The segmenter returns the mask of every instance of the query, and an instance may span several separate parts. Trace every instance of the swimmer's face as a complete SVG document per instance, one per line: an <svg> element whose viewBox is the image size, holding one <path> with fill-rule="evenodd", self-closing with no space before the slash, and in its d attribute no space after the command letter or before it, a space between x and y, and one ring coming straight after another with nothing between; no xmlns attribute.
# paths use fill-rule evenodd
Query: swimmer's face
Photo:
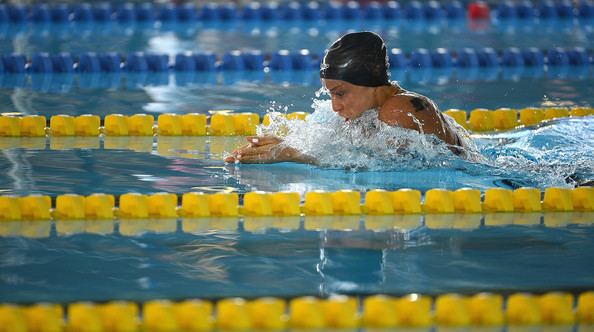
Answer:
<svg viewBox="0 0 594 332"><path fill-rule="evenodd" d="M375 96L375 88L354 85L345 81L328 79L322 79L322 83L328 91L331 97L333 110L345 119L355 119L361 116L364 112L377 106Z"/></svg>

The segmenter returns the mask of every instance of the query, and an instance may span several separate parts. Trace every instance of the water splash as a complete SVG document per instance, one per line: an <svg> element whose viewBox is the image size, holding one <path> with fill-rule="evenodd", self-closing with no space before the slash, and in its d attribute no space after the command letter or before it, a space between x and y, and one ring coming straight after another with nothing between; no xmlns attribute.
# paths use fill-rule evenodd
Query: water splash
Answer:
<svg viewBox="0 0 594 332"><path fill-rule="evenodd" d="M591 117L587 118L566 118L546 123L537 128L528 128L500 134L478 136L475 140L480 144L480 151L487 159L486 165L493 167L491 171L499 176L513 175L532 180L538 187L557 186L566 186L571 187L594 179L594 139L594 123Z"/></svg>
<svg viewBox="0 0 594 332"><path fill-rule="evenodd" d="M446 168L462 170L470 174L496 176L512 180L519 185L526 185L538 187L555 186L570 186L594 178L594 141L594 123L589 119L563 119L547 123L537 128L525 128L510 132L478 135L470 135L451 118L445 117L450 126L455 126L461 135L465 152L463 157L456 156L448 149L448 145L433 135L427 135L411 130L387 125L377 118L377 110L369 110L357 119L347 121L332 111L330 100L314 99L312 104L313 112L306 121L288 120L280 113L270 113L270 126L258 126L258 135L276 135L284 138L284 144L316 159L320 166L341 169L383 171Z"/></svg>
<svg viewBox="0 0 594 332"><path fill-rule="evenodd" d="M316 159L320 166L351 169L383 170L427 168L436 167L451 167L460 159L449 150L448 145L433 135L427 135L411 130L387 125L378 119L378 111L374 109L366 111L362 116L356 119L347 121L332 111L330 100L314 99L311 107L315 110L306 121L288 120L278 113L270 113L270 126L259 126L258 135L278 135L284 138L284 144ZM469 153L473 151L473 145L471 141L465 138Z"/></svg>

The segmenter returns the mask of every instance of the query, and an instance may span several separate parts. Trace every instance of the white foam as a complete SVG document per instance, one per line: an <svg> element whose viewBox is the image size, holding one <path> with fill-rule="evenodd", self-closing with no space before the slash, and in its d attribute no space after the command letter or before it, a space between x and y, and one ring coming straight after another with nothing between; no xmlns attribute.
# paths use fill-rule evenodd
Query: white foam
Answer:
<svg viewBox="0 0 594 332"><path fill-rule="evenodd" d="M450 117L444 114L449 126L455 127L461 139L464 153L459 158L448 149L448 145L433 135L427 135L411 130L387 125L378 119L376 110L369 110L358 119L347 121L332 111L331 101L323 99L313 99L313 112L306 121L288 120L278 112L269 113L271 117L270 126L258 126L258 135L276 135L284 138L284 144L316 159L319 166L355 170L359 169L383 171L424 169L433 168L455 168L476 176L495 176L516 181L521 185L540 187L555 186L573 186L572 180L568 177L576 177L581 180L591 180L594 176L594 144L592 138L594 134L594 123L587 119L565 119L546 124L539 128L526 128L514 131L491 134L471 135ZM321 97L320 91L315 97Z"/></svg>
<svg viewBox="0 0 594 332"><path fill-rule="evenodd" d="M378 113L376 109L368 110L359 118L347 121L332 111L330 100L314 99L312 106L314 111L305 121L293 120L287 120L278 113L270 113L270 126L258 126L258 135L278 135L284 138L284 144L300 151L305 154L314 158L321 166L354 169L389 170L396 169L413 169L421 167L442 167L460 159L448 149L448 145L433 135L428 135L412 130L387 125L378 119ZM472 156L476 154L472 143L464 129L460 127L464 134L465 147Z"/></svg>

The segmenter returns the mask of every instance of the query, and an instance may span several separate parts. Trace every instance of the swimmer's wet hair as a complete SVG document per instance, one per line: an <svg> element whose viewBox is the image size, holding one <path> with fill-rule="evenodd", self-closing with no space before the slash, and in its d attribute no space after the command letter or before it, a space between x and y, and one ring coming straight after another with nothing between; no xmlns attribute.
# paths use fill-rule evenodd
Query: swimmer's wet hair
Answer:
<svg viewBox="0 0 594 332"><path fill-rule="evenodd" d="M327 51L321 64L320 71L320 77L326 79L342 80L355 85L371 87L390 85L388 71L389 65L385 43L380 36L372 32L366 31L346 34L334 42Z"/></svg>

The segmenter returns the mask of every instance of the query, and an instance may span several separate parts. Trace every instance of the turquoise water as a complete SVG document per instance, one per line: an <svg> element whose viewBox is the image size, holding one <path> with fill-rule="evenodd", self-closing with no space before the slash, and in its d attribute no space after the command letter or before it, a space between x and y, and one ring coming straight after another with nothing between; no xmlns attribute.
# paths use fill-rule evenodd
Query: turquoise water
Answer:
<svg viewBox="0 0 594 332"><path fill-rule="evenodd" d="M452 49L490 47L501 49L508 47L590 47L594 34L591 20L504 21L478 25L474 25L466 20L450 20L430 22L421 20L413 21L401 20L393 21L377 20L339 21L324 22L312 21L272 22L214 22L189 24L175 23L142 24L96 23L43 24L22 24L0 25L0 53L69 52L76 53L101 50L125 53L139 51L149 51L173 54L186 50L224 52L234 49L257 49L268 52L283 49L293 50L307 48L318 54L339 36L350 30L368 30L380 33L390 48L399 48L410 51L416 48L431 48L446 47Z"/></svg>
<svg viewBox="0 0 594 332"><path fill-rule="evenodd" d="M143 300L158 298L215 298L235 296L251 297L270 296L289 297L303 295L406 293L440 294L446 292L475 293L483 290L501 293L523 291L539 292L553 290L580 291L594 287L593 246L594 229L591 225L550 227L544 225L495 227L486 225L467 230L432 229L422 226L407 232L393 230L376 232L363 229L351 231L310 231L303 228L288 232L273 229L254 233L239 229L227 230L203 230L184 221L176 232L163 234L147 233L135 236L82 234L76 235L55 235L42 239L0 238L0 288L2 302L69 302L79 300L103 301L112 299Z"/></svg>
<svg viewBox="0 0 594 332"><path fill-rule="evenodd" d="M592 215L563 214L532 218L529 226L505 218L499 227L492 217L473 216L468 229L441 229L425 219L352 219L336 221L349 231L310 226L322 220L269 220L275 227L253 229L254 220L170 220L110 221L97 224L46 222L22 224L37 229L37 237L14 234L0 237L0 302L20 302L94 300L246 296L279 296L390 293L496 292L565 290L576 291L594 288ZM265 190L269 191L354 190L413 188L417 189L474 187L479 189L558 186L571 187L594 178L594 123L591 117L553 120L539 126L502 133L472 136L484 160L477 162L448 158L419 167L414 163L385 164L373 169L302 165L287 163L268 165L224 165L222 157L242 142L242 138L198 137L51 139L0 138L0 193L5 194L122 193L185 192L196 190L208 192ZM115 51L155 51L171 53L188 50L229 51L228 47L270 50L304 48L321 50L342 31L360 25L383 31L390 46L411 49L419 47L520 47L587 46L592 37L592 24L566 22L513 25L494 24L481 30L445 22L436 29L431 26L361 22L313 28L304 23L285 26L243 25L124 27L114 24L89 26L0 26L0 53ZM275 73L225 73L87 75L0 75L0 107L3 112L46 115L65 114L205 113L215 108L264 113L268 111L309 112L320 84L315 71ZM554 105L594 105L594 80L591 67L540 70L505 69L394 71L391 76L406 88L431 96L442 109L455 108L465 109ZM388 223L389 227L374 229L373 222ZM327 154L341 156L335 149ZM21 227L6 223L2 227Z"/></svg>
<svg viewBox="0 0 594 332"><path fill-rule="evenodd" d="M213 109L230 109L240 112L255 112L263 115L270 110L302 111L312 112L311 105L315 93L320 87L319 77L315 71L290 71L265 73L227 72L180 74L104 74L92 75L34 74L27 76L5 75L3 87L0 91L0 106L4 112L19 112L25 114L40 114L49 117L55 114L79 115L89 113L101 115L116 113L128 114L143 113L182 113L193 112L204 113ZM457 108L468 110L480 107L495 109L502 107L521 108L534 106L539 107L548 102L564 105L588 106L594 104L594 77L590 67L566 68L535 71L521 68L459 70L422 70L392 71L392 79L399 81L404 88L430 96L442 110Z"/></svg>

